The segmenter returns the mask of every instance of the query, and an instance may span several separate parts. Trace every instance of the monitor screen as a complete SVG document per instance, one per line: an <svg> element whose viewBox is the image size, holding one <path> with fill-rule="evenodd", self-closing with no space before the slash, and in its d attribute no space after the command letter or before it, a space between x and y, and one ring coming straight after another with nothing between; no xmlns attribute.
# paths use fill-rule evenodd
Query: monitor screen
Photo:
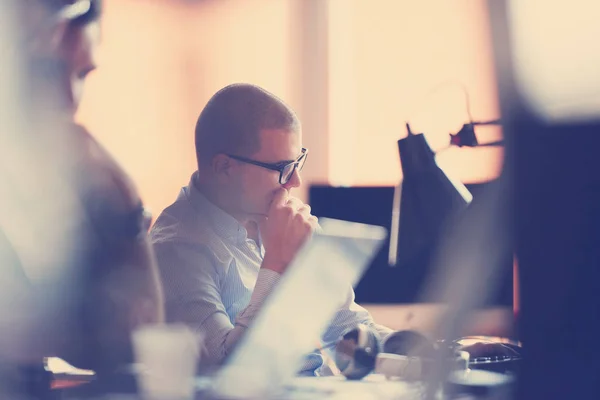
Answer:
<svg viewBox="0 0 600 400"><path fill-rule="evenodd" d="M389 237L385 245L378 253L355 290L357 302L378 304L391 303L411 303L423 300L420 296L424 285L432 269L434 245L423 253L414 263L400 267L390 267L388 263ZM356 187L339 187L323 185L314 185L310 187L309 196L313 214L319 217L327 217L382 226L389 230L391 225L391 216L394 188L390 186ZM497 295L488 300L487 306L512 306L512 267L513 257L511 253L506 253L503 257L504 270ZM478 195L488 184L465 185L473 195L473 203L478 202ZM440 299L432 298L426 300L435 301Z"/></svg>

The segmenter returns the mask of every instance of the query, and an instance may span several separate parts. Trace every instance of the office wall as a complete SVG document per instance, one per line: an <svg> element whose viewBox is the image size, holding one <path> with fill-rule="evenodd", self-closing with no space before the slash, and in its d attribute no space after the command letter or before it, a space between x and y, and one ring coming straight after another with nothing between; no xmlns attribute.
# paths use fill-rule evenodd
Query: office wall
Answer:
<svg viewBox="0 0 600 400"><path fill-rule="evenodd" d="M331 127L330 180L336 183L352 185L382 185L395 184L401 177L396 141L406 135L405 122L410 122L413 132L424 132L434 151L448 145L449 133L456 133L468 118L464 90L468 93L472 117L477 120L489 120L499 117L488 20L484 0L421 0L381 0L365 2L358 0L330 0L330 25L332 97L335 101L330 118ZM437 160L445 170L464 182L486 181L498 174L502 153L499 149L460 149L454 148L440 153ZM500 138L501 133L498 128L486 128L478 131L482 142Z"/></svg>
<svg viewBox="0 0 600 400"><path fill-rule="evenodd" d="M175 198L178 188L183 184L194 166L192 106L188 92L194 74L186 60L189 53L188 31L187 26L190 21L187 7L180 3L171 1L109 0L105 2L105 14L102 25L102 39L99 68L90 77L87 83L79 117L133 177L146 203L155 215Z"/></svg>
<svg viewBox="0 0 600 400"><path fill-rule="evenodd" d="M229 83L242 81L256 83L277 94L295 108L303 121L304 143L311 151L303 176L306 184L321 183L375 185L395 183L400 178L396 140L405 134L404 123L408 118L416 130L423 130L434 147L442 147L449 131L457 129L466 118L463 95L459 85L442 82L461 81L469 92L473 117L477 119L497 118L497 108L483 0L429 0L417 2L405 0L207 0L196 2L165 0L106 0L100 69L90 77L79 117L132 175L149 207L156 214L171 202L194 170L193 128L200 109L215 91ZM494 149L462 150L447 150L438 157L440 164L466 182L485 180L497 174L502 154ZM490 140L498 137L499 131L480 132ZM297 194L306 199L306 188Z"/></svg>
<svg viewBox="0 0 600 400"><path fill-rule="evenodd" d="M193 131L196 119L206 101L221 87L234 82L249 82L260 85L281 97L299 112L306 130L305 145L311 148L311 162L304 172L308 180L326 180L321 160L327 159L320 142L324 132L317 132L321 124L312 117L302 99L311 83L319 80L302 66L312 63L301 58L307 35L300 35L299 15L324 2L298 0L282 1L276 0L179 2L170 0L106 0L100 68L90 76L79 117L122 164L135 180L145 201L155 215L174 200L180 187L186 184L195 167ZM323 110L311 113L319 115Z"/></svg>

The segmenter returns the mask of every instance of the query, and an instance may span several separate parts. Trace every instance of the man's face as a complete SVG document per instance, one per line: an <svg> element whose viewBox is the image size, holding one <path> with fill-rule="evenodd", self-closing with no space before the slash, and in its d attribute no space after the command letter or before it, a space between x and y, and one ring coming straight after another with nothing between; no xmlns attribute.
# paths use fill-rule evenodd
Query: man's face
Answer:
<svg viewBox="0 0 600 400"><path fill-rule="evenodd" d="M268 211L275 192L282 187L288 190L298 187L302 184L300 176L300 171L296 170L290 180L284 185L279 183L279 172L250 164L236 162L239 173L238 180L240 190L239 201L239 206L242 212L247 215L266 215ZM301 133L287 130L263 130L260 134L260 150L247 158L264 163L279 163L283 161L292 162L300 156L302 150Z"/></svg>
<svg viewBox="0 0 600 400"><path fill-rule="evenodd" d="M27 49L26 60L29 97L37 111L42 110L60 114L72 118L76 112L82 98L85 79L97 66L97 50L100 39L100 27L98 22L92 22L81 26L74 26L64 23L60 23L51 28L49 32L41 31L31 39L32 44ZM35 26L28 26L29 31L36 32Z"/></svg>

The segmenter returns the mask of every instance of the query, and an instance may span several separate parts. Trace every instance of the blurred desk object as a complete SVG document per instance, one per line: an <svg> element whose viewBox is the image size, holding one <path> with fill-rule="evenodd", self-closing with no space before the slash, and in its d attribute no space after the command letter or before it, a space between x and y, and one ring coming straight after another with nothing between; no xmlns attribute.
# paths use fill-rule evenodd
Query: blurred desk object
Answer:
<svg viewBox="0 0 600 400"><path fill-rule="evenodd" d="M47 370L53 374L52 389L61 389L75 387L90 382L95 379L95 372L88 370L84 370L76 368L59 358L55 357L50 357L45 360L46 371Z"/></svg>
<svg viewBox="0 0 600 400"><path fill-rule="evenodd" d="M413 329L426 333L434 331L436 324L447 307L443 304L427 303L416 303L412 304L360 304L370 312L376 322L395 330ZM512 307L491 307L474 311L470 316L461 334L465 336L476 335L487 336L514 337L515 332Z"/></svg>
<svg viewBox="0 0 600 400"><path fill-rule="evenodd" d="M328 379L298 379L286 387L284 398L328 398L349 393L365 393L366 398L384 399L389 398L415 398L414 385L409 385L404 382L387 382L379 376L372 376L364 382L348 382L339 377ZM412 304L362 304L371 314L376 322L396 330L405 329L414 329L427 334L432 332L446 308L444 304L426 303L416 303ZM92 371L78 369L57 358L48 358L46 364L49 371L53 372L55 378L52 385L54 389L67 389L62 394L62 399L99 398L106 399L138 399L137 395L101 395L94 384L82 386L82 384L93 382L95 377ZM514 332L512 308L508 307L494 307L474 311L465 325L462 335L478 335L512 337ZM200 390L207 381L199 378L198 385Z"/></svg>
<svg viewBox="0 0 600 400"><path fill-rule="evenodd" d="M290 384L285 386L281 396L277 399L299 400L304 399L350 399L373 400L414 400L423 399L425 394L424 385L420 382L408 382L396 380L388 380L382 375L371 374L361 380L357 381L347 380L343 377L339 376L315 378L311 377L299 377L293 380Z"/></svg>

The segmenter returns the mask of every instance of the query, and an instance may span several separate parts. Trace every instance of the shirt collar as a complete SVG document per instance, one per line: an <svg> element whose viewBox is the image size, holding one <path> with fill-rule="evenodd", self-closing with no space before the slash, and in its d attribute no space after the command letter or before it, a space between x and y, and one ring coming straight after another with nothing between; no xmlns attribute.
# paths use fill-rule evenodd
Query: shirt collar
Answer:
<svg viewBox="0 0 600 400"><path fill-rule="evenodd" d="M234 243L241 244L247 240L247 232L245 227L239 223L236 219L220 208L208 200L200 191L195 184L198 172L196 171L192 176L188 185L183 190L193 208L198 212L206 216L215 232L221 237Z"/></svg>

